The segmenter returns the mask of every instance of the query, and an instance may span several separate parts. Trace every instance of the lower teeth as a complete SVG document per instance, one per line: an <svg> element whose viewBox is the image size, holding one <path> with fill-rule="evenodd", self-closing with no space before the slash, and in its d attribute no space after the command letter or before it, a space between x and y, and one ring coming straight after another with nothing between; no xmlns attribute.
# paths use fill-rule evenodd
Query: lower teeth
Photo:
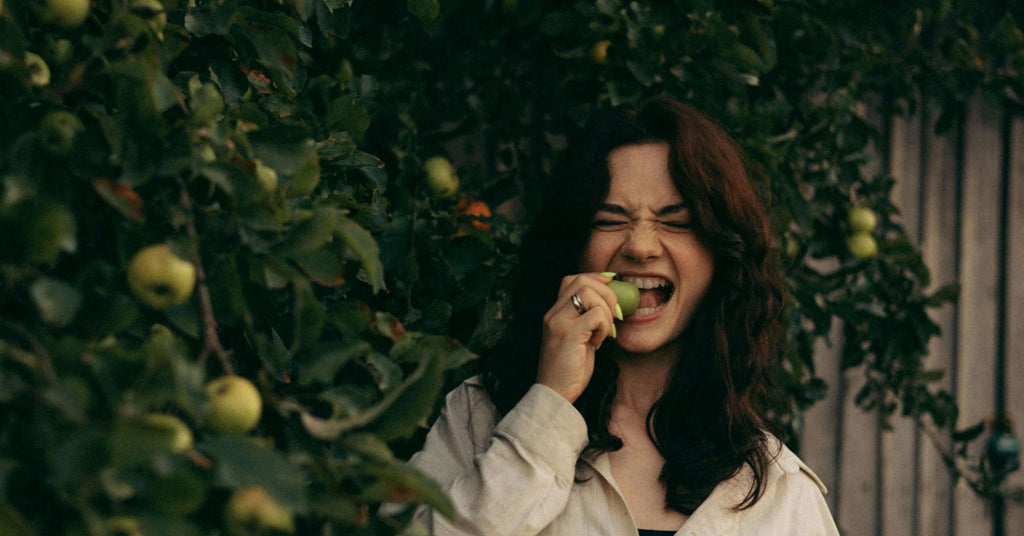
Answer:
<svg viewBox="0 0 1024 536"><path fill-rule="evenodd" d="M655 312L664 306L664 302L655 307L651 307L639 308L634 311L633 315L635 316L651 314Z"/></svg>

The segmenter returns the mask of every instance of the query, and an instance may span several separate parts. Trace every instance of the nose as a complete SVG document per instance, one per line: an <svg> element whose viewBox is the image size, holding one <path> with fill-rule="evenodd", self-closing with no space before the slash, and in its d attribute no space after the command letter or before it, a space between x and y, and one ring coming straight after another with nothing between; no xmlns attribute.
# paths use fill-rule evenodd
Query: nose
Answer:
<svg viewBox="0 0 1024 536"><path fill-rule="evenodd" d="M651 222L640 222L631 228L627 237L620 250L621 253L628 259L634 262L646 262L655 258L661 255L663 251L663 246L656 225Z"/></svg>

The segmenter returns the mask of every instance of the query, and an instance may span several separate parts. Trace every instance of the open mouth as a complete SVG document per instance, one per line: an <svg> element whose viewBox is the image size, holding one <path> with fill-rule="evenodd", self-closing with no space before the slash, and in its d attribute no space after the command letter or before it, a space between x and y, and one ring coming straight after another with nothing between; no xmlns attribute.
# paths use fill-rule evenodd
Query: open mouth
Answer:
<svg viewBox="0 0 1024 536"><path fill-rule="evenodd" d="M638 308L631 316L640 316L652 314L662 308L670 299L674 291L674 287L671 282L663 278L655 277L642 277L623 275L618 278L636 286L640 291L640 302Z"/></svg>

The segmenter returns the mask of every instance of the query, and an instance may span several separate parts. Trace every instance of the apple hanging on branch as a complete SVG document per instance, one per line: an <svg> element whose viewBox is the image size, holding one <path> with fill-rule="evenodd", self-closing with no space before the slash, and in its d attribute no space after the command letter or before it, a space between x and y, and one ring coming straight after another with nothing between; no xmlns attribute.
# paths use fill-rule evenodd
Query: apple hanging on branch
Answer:
<svg viewBox="0 0 1024 536"><path fill-rule="evenodd" d="M160 310L187 302L191 296L196 282L196 270L194 265L173 253L167 244L163 243L145 247L134 255L128 267L128 284L134 295L145 304L154 309Z"/></svg>
<svg viewBox="0 0 1024 536"><path fill-rule="evenodd" d="M238 435L244 435L254 428L260 419L262 411L262 401L259 391L251 381L240 376L228 375L210 381L205 387L206 392L212 402L205 418L205 426L211 430L222 433Z"/></svg>

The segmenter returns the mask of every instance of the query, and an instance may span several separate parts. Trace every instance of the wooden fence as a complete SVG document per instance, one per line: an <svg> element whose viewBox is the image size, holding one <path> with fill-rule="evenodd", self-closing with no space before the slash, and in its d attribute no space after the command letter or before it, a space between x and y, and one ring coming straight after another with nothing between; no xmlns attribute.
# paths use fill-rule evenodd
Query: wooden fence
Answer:
<svg viewBox="0 0 1024 536"><path fill-rule="evenodd" d="M979 97L966 106L962 119L947 134L934 134L936 114L926 103L915 117L880 120L889 142L880 151L880 162L897 181L893 201L900 207L902 224L921 247L935 286L958 280L963 286L959 302L934 311L933 317L944 332L930 347L929 366L947 370L941 385L954 394L961 411L960 428L1004 411L1016 420L1018 438L1024 429L1024 116L996 110ZM931 439L908 419L896 416L893 431L882 430L877 415L861 411L852 401L864 378L861 369L840 373L838 354L823 346L816 358L819 372L832 387L827 398L807 412L801 455L831 489L827 498L841 528L847 536L1015 536L1024 534L1024 505L1011 502L996 505L980 499L963 482L955 483ZM1010 478L1011 485L1024 486L1024 471L1019 471Z"/></svg>

